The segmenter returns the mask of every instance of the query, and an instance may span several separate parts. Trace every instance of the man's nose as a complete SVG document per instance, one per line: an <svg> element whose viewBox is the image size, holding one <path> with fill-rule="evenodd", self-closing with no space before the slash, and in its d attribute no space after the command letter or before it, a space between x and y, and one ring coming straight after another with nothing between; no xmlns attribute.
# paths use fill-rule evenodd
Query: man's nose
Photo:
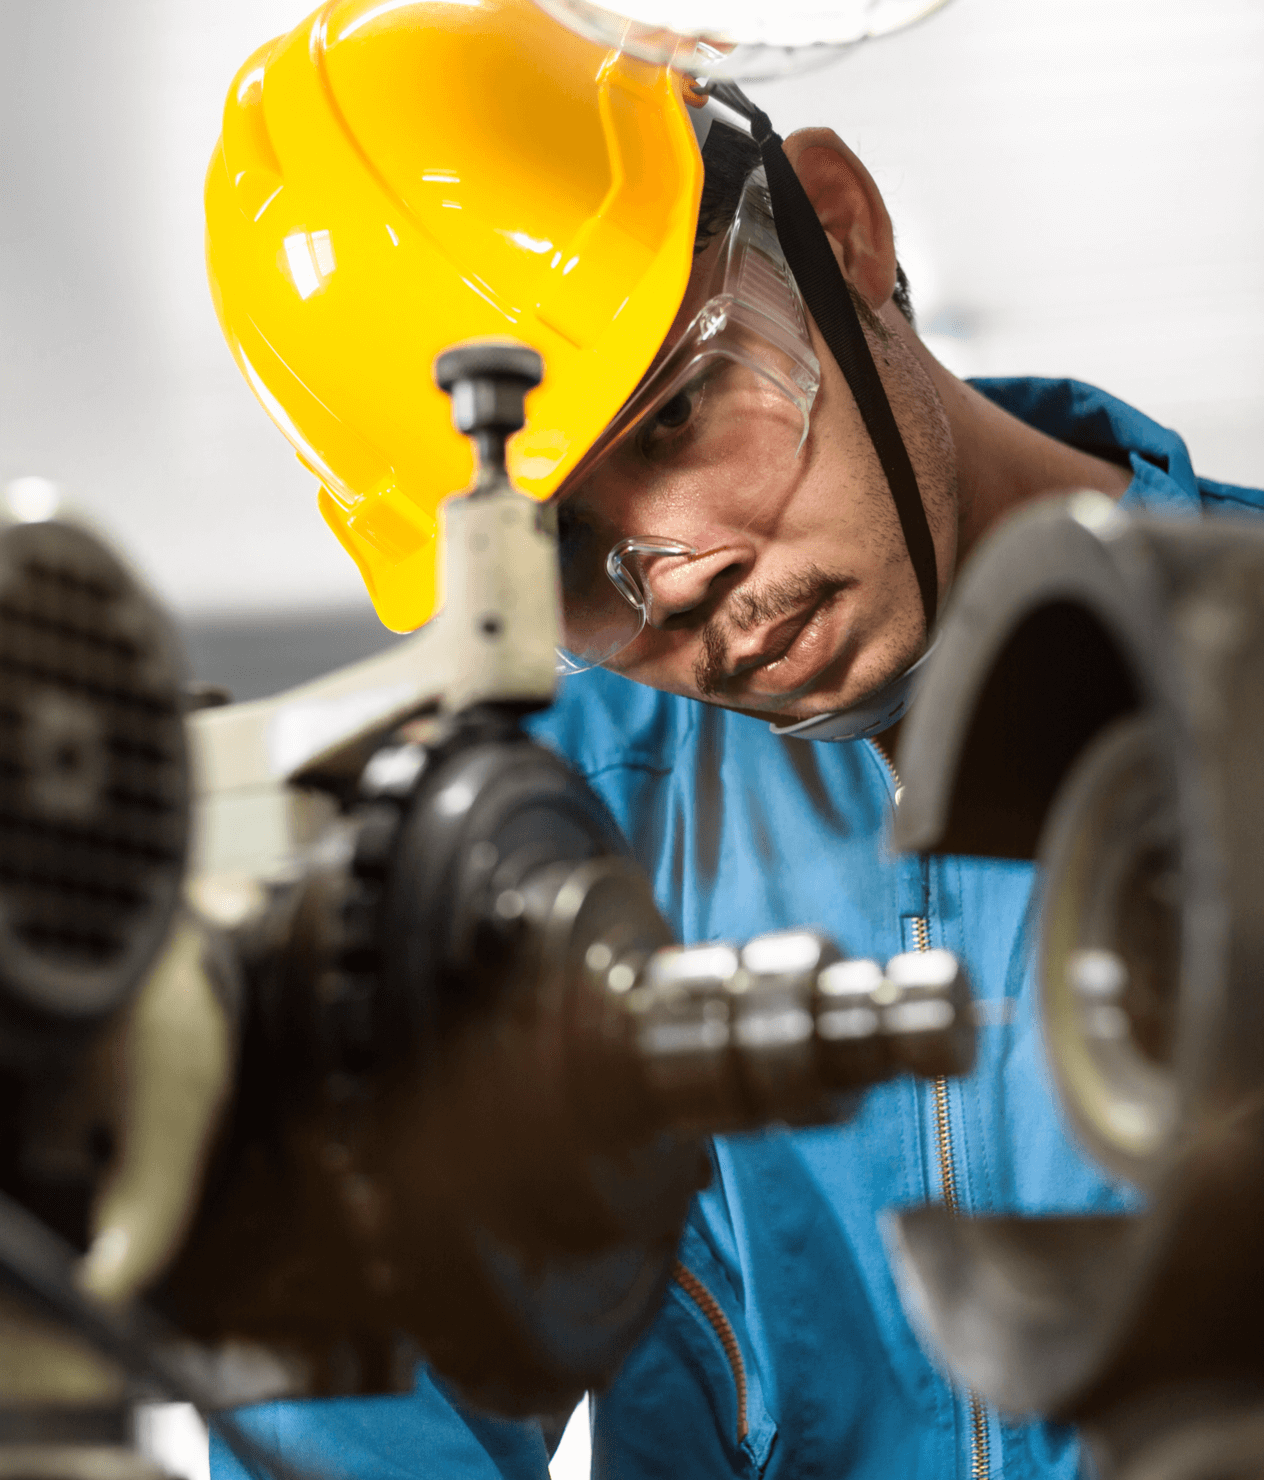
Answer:
<svg viewBox="0 0 1264 1480"><path fill-rule="evenodd" d="M712 547L697 555L684 557L658 557L651 560L644 572L644 588L649 599L647 603L649 625L660 630L669 630L710 616L718 600L745 575L753 563L754 552L736 544Z"/></svg>

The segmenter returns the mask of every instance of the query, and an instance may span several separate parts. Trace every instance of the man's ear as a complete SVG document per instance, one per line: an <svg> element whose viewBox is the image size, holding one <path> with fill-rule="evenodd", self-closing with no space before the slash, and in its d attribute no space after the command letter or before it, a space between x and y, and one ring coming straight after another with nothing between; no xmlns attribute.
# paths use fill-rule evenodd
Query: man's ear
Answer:
<svg viewBox="0 0 1264 1480"><path fill-rule="evenodd" d="M890 300L896 281L896 257L892 225L880 192L865 166L831 128L808 128L793 132L784 142L785 151L821 221L841 252L844 275L875 313Z"/></svg>

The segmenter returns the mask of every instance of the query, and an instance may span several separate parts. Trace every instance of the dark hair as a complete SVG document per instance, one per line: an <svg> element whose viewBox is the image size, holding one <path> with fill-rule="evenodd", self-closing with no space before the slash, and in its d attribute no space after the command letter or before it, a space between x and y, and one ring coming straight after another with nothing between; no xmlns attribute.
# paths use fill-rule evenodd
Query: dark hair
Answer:
<svg viewBox="0 0 1264 1480"><path fill-rule="evenodd" d="M713 121L702 150L704 176L694 250L697 255L732 223L746 178L761 162L759 149L748 133L717 120ZM908 280L903 268L897 262L895 288L892 296L896 306L910 324L915 323Z"/></svg>

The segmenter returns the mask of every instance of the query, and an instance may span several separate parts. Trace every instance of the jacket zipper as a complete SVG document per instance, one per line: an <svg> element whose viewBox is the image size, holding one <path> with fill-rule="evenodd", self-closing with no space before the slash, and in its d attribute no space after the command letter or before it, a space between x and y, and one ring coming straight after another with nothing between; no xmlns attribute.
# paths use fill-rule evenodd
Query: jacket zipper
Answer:
<svg viewBox="0 0 1264 1480"><path fill-rule="evenodd" d="M731 1324L714 1298L698 1278L681 1261L676 1261L674 1268L674 1279L689 1297L712 1327L723 1348L731 1369L736 1391L737 1403L736 1441L739 1446L746 1438L748 1433L747 1404L747 1380L741 1351Z"/></svg>
<svg viewBox="0 0 1264 1480"><path fill-rule="evenodd" d="M952 1216L960 1213L954 1151L949 1113L947 1078L939 1077L933 1083L936 1140L943 1202ZM967 1390L971 1431L971 1455L970 1480L990 1480L990 1436L984 1404L973 1391ZM894 801L897 806L904 788L893 763L879 744L870 742L890 776L894 790ZM916 916L912 921L916 950L924 953L930 949L929 919Z"/></svg>

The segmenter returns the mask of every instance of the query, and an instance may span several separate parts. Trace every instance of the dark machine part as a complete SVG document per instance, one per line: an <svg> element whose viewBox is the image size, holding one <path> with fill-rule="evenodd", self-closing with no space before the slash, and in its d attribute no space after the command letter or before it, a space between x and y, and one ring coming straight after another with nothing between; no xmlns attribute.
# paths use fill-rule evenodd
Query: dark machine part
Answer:
<svg viewBox="0 0 1264 1480"><path fill-rule="evenodd" d="M292 868L249 896L258 903L223 940L188 913L172 916L183 867L187 766L179 713L179 665L162 619L95 543L58 525L0 536L10 607L0 607L0 652L14 677L7 801L3 888L32 905L0 925L0 1083L12 1109L0 1197L0 1327L42 1352L34 1387L6 1377L15 1413L0 1413L0 1480L4 1440L41 1428L33 1404L57 1407L45 1437L109 1443L140 1381L211 1408L273 1397L406 1390L420 1353L476 1400L504 1412L549 1412L607 1380L660 1308L691 1196L709 1175L703 1140L712 1132L836 1118L856 1089L900 1072L963 1073L974 1055L967 981L946 952L851 962L813 931L788 931L737 946L677 947L606 808L580 778L518 728L527 697L416 719L360 763L302 777L337 800L337 816ZM540 364L518 346L474 345L440 359L458 424L479 442L484 461L471 500L510 500L503 454ZM40 580L63 592L62 607L39 606ZM198 1112L179 1134L165 1111ZM73 1195L49 1198L53 1169ZM152 1235L144 1261L122 1263ZM462 577L489 585L484 567Z"/></svg>
<svg viewBox="0 0 1264 1480"><path fill-rule="evenodd" d="M188 774L182 704L183 659L170 621L130 571L95 535L72 521L0 522L0 1234L0 1476L154 1476L154 1468L132 1448L127 1376L95 1347L23 1296L9 1255L41 1237L81 1254L86 1246L92 1200L115 1147L124 1091L119 1072L118 1025L168 939L180 897L188 835Z"/></svg>
<svg viewBox="0 0 1264 1480"><path fill-rule="evenodd" d="M6 1067L23 1068L91 1032L122 1005L160 949L170 925L183 876L188 818L181 694L183 663L168 620L112 553L84 528L51 521L0 525L0 1055Z"/></svg>
<svg viewBox="0 0 1264 1480"><path fill-rule="evenodd" d="M112 1145L113 1072L102 1042L163 947L180 897L188 833L187 765L181 703L182 658L170 623L134 577L96 536L71 522L0 523L0 1189L37 1211L61 1234L82 1247L91 1193Z"/></svg>
<svg viewBox="0 0 1264 1480"><path fill-rule="evenodd" d="M408 1383L416 1349L475 1399L503 1412L549 1411L606 1382L661 1305L690 1198L709 1175L703 1137L778 1120L830 1120L854 1089L908 1069L934 1075L964 1072L974 1053L967 984L953 957L935 952L890 963L842 962L833 945L805 931L735 947L676 948L606 809L576 775L517 729L518 703L469 708L424 742L406 734L371 757L341 826L322 843L307 873L240 942L251 986L238 1114L214 1193L160 1300L175 1324L208 1342L246 1339L284 1353L304 1392L376 1391ZM473 344L440 356L435 377L452 394L454 422L479 443L481 468L473 497L504 487L504 440L523 423L523 396L541 377L538 357L516 345Z"/></svg>
<svg viewBox="0 0 1264 1480"><path fill-rule="evenodd" d="M1129 1217L951 1218L938 1209L915 1210L900 1219L906 1294L963 1383L1010 1412L1042 1412L1084 1426L1104 1474L1192 1480L1263 1473L1264 1179L1264 765L1264 530L1227 520L1186 524L1128 517L1096 495L1077 495L1011 521L976 559L958 591L900 750L905 789L895 840L903 848L1038 858L1042 866L1040 993L1049 1062L1068 1117L1091 1154L1144 1191L1145 1211Z"/></svg>
<svg viewBox="0 0 1264 1480"><path fill-rule="evenodd" d="M542 358L527 346L510 342L478 342L452 348L438 356L434 368L435 383L451 397L453 422L457 430L472 438L478 454L478 486L483 486L506 478L505 453L507 439L525 424L524 396L544 378Z"/></svg>
<svg viewBox="0 0 1264 1480"><path fill-rule="evenodd" d="M281 1353L303 1392L385 1391L408 1383L416 1350L474 1398L502 1412L547 1411L608 1380L661 1304L690 1197L709 1175L702 1137L777 1121L836 1119L851 1092L899 1072L964 1073L974 1056L967 981L947 952L911 953L888 964L846 960L816 933L794 930L735 946L676 947L604 806L578 777L499 714L463 715L439 743L403 742L381 750L367 768L360 796L319 864L241 944L250 990L237 1123L219 1183L158 1302L170 1321L208 1344L249 1341Z"/></svg>

